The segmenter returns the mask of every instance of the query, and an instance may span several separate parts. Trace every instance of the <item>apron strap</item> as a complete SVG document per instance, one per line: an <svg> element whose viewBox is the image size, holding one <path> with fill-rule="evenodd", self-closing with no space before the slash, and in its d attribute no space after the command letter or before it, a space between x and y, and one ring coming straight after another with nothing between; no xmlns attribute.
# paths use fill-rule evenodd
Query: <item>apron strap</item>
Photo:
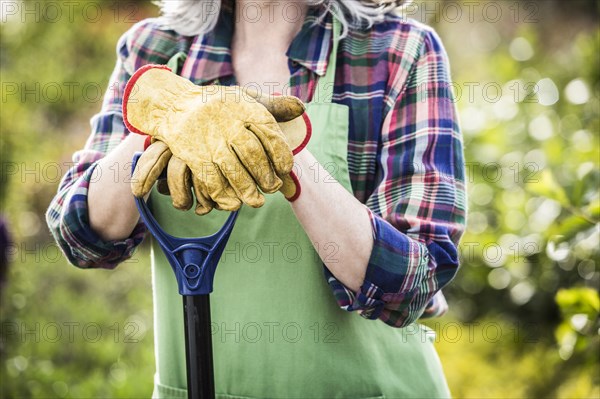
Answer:
<svg viewBox="0 0 600 399"><path fill-rule="evenodd" d="M175 74L180 75L182 69L185 62L187 58L187 53L181 51L173 55L166 64Z"/></svg>
<svg viewBox="0 0 600 399"><path fill-rule="evenodd" d="M318 79L317 86L313 98L317 100L320 103L328 103L332 101L334 90L334 86L337 63L337 54L342 28L341 22L332 14L333 23L332 21L333 27L332 29L333 33L333 37L332 46L326 72L323 76Z"/></svg>

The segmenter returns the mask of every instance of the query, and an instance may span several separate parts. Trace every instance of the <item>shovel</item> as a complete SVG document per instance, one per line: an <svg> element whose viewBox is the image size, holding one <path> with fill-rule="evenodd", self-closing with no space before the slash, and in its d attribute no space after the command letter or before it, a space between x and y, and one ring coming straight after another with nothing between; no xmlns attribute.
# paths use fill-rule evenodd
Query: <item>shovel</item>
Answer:
<svg viewBox="0 0 600 399"><path fill-rule="evenodd" d="M195 238L178 238L168 234L160 226L151 213L145 201L141 198L135 197L136 205L143 221L152 235L156 239L170 264L176 276L179 292L183 299L184 324L186 351L186 366L188 399L215 399L211 328L211 317L209 295L213 289L213 281L217 265L229 238L239 212L232 212L220 230L211 236ZM134 154L132 170L134 170L142 153Z"/></svg>

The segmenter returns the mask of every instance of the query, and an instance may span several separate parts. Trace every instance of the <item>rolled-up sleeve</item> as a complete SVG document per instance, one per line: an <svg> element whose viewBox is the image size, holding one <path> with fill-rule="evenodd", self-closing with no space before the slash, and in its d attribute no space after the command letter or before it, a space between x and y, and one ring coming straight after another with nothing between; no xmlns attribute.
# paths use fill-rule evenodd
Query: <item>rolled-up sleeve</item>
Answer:
<svg viewBox="0 0 600 399"><path fill-rule="evenodd" d="M132 233L127 239L115 241L106 241L101 239L90 226L88 214L87 198L89 185L98 173L103 173L98 168L97 161L92 160L102 158L105 154L89 151L83 151L75 154L74 159L75 166L72 167L63 179L60 189L50 205L46 215L47 223L54 238L71 264L83 268L106 268L111 269L132 256L136 248L143 240L146 230L142 222L137 224ZM83 158L87 158L84 162Z"/></svg>
<svg viewBox="0 0 600 399"><path fill-rule="evenodd" d="M358 310L364 318L379 319L394 327L403 327L422 317L438 315L447 307L440 290L454 277L459 267L458 244L465 227L466 207L463 149L454 97L452 93L448 61L445 51L436 33L428 29L423 32L414 60L405 55L390 58L390 93L387 98L378 162L380 181L365 205L371 217L374 243L363 283L359 292L353 292L342 284L326 269L326 277L340 306L349 311Z"/></svg>
<svg viewBox="0 0 600 399"><path fill-rule="evenodd" d="M137 247L143 240L146 230L142 222L138 223L129 237L123 240L113 241L104 241L90 227L87 201L90 182L102 173L128 173L124 170L101 170L97 162L119 144L129 133L124 125L121 110L122 98L125 85L135 67L140 61L131 45L141 36L145 35L150 28L146 22L133 27L120 38L117 47L117 62L105 95L101 111L91 119L91 133L84 148L73 155L73 165L64 176L46 214L46 220L51 233L67 258L73 265L83 268L113 268L131 256Z"/></svg>

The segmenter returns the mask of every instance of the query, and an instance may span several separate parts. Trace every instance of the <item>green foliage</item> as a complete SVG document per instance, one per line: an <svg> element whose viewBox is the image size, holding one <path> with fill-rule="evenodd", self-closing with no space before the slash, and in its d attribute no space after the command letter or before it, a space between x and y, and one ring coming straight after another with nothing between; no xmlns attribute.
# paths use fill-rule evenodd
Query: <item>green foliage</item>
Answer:
<svg viewBox="0 0 600 399"><path fill-rule="evenodd" d="M109 78L116 59L116 44L119 37L136 21L158 13L148 2L124 1L99 1L89 0L66 3L31 0L22 2L11 2L17 7L15 17L6 17L6 23L0 23L2 92L0 150L2 165L0 176L2 211L9 214L12 220L11 227L18 237L41 238L44 234L42 215L55 192L61 176L69 169L72 152L83 147L89 131L89 118L101 108L103 95L108 89ZM59 10L61 17L57 19L55 10Z"/></svg>
<svg viewBox="0 0 600 399"><path fill-rule="evenodd" d="M551 395L581 397L597 396L599 383L597 358L599 322L597 301L600 276L597 266L600 259L600 135L600 87L600 32L596 24L587 25L587 19L572 9L563 10L558 16L540 3L539 23L511 24L508 17L497 23L474 24L463 20L452 25L441 22L437 28L445 42L451 59L459 108L463 124L470 210L468 228L462 243L463 270L446 292L450 299L452 314L460 320L470 322L486 317L527 326L530 333L548 350L540 364L552 365L550 375L538 375L540 383L522 391L508 389L512 396L546 397ZM554 23L561 25L560 33L544 28ZM589 387L579 391L571 391L565 386ZM583 6L583 2L569 2L569 8ZM485 84L501 89L484 91ZM475 87L474 96L468 96L470 87ZM502 11L510 14L508 1ZM513 370L510 379L520 374ZM573 379L584 378L578 382L566 382Z"/></svg>
<svg viewBox="0 0 600 399"><path fill-rule="evenodd" d="M452 63L459 108L463 124L470 210L468 228L463 240L461 251L464 267L448 294L463 306L455 307L456 315L463 320L469 320L491 312L524 321L534 321L552 328L558 325L561 315L553 299L559 289L574 287L599 287L600 279L596 266L599 259L600 199L598 189L600 185L598 120L600 112L598 89L600 85L598 51L600 44L598 28L575 31L573 40L565 40L561 33L553 35L542 27L565 17L546 13L539 24L511 24L507 21L482 26L464 21L454 24L440 24L437 29L445 40ZM579 18L575 24L585 26L585 17L572 13L571 18ZM464 40L480 45L465 48ZM475 87L474 96L469 95L469 87ZM465 292L472 294L473 298L465 298Z"/></svg>
<svg viewBox="0 0 600 399"><path fill-rule="evenodd" d="M151 397L154 368L152 321L151 288L148 251L142 252L113 271L99 270L82 271L66 264L56 247L47 247L42 251L28 253L23 260L27 263L14 265L9 276L10 285L2 294L2 307L0 337L0 398L84 397L123 398Z"/></svg>
<svg viewBox="0 0 600 399"><path fill-rule="evenodd" d="M577 361L566 361L558 356L553 345L538 337L535 325L528 323L518 323L486 318L469 323L463 323L445 317L439 320L426 323L436 331L436 344L453 396L457 398L562 398L566 399L579 398L594 398L600 396L600 388L591 375L583 372L563 373L564 367L575 367L578 371L582 370L581 363Z"/></svg>
<svg viewBox="0 0 600 399"><path fill-rule="evenodd" d="M556 329L555 333L561 358L568 360L574 355L589 364L593 364L597 360L596 356L600 347L600 340L598 334L600 326L600 321L598 317L600 310L600 297L597 290L589 288L572 288L559 290L556 295L556 301L561 311L563 317L563 321Z"/></svg>

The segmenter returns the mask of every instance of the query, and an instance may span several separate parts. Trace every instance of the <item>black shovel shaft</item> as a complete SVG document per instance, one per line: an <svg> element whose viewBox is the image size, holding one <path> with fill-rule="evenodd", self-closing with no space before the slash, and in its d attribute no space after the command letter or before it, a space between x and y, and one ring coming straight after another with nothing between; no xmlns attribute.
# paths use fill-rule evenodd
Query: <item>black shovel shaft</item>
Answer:
<svg viewBox="0 0 600 399"><path fill-rule="evenodd" d="M209 295L196 295L194 296L183 296L184 316L187 369L188 399L214 399L215 397L212 347L211 324Z"/></svg>

